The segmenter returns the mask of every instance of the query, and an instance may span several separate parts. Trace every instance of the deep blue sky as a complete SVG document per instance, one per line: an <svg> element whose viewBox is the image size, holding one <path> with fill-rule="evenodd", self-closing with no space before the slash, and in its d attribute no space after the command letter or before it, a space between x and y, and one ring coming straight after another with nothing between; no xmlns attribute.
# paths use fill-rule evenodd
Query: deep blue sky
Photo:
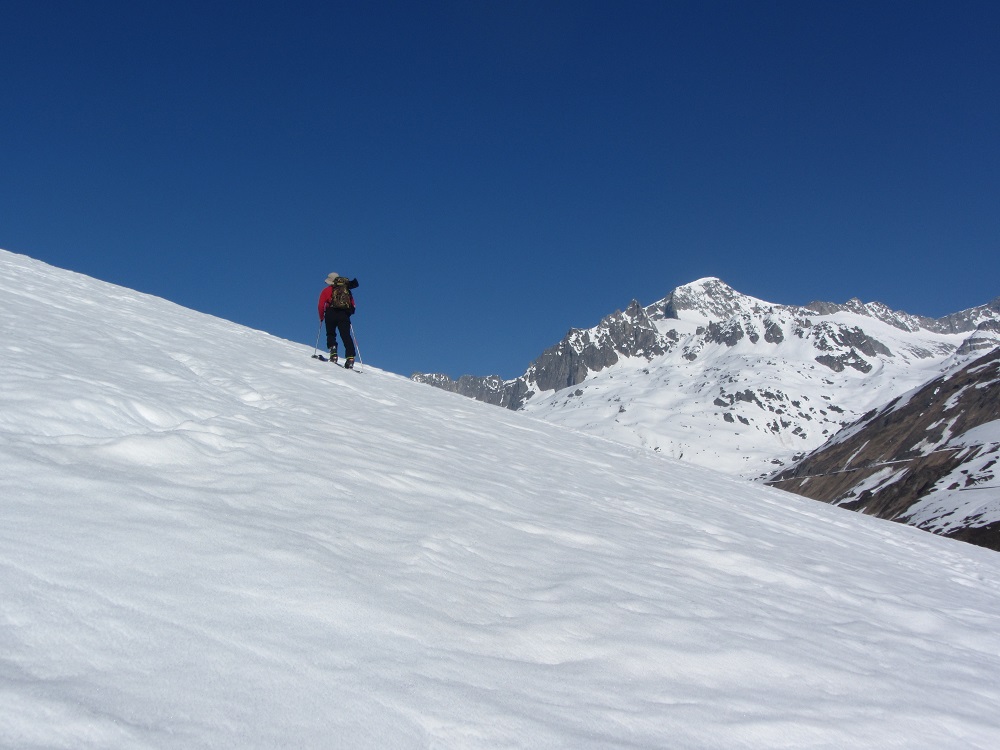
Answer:
<svg viewBox="0 0 1000 750"><path fill-rule="evenodd" d="M330 271L360 278L356 329L365 361L405 375L418 371L514 376L571 327L588 327L634 298L647 305L681 284L711 274L752 295L776 302L875 300L915 313L938 317L1000 296L1000 5L990 2L558 1L248 2L4 0L0 7L0 246L311 345L316 334L315 302ZM55 344L72 331L52 331Z"/></svg>

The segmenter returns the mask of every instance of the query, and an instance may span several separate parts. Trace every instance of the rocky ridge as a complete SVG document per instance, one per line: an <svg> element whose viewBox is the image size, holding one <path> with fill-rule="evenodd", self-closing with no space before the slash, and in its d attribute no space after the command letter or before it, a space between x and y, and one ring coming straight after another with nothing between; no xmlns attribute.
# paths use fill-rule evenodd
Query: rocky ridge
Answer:
<svg viewBox="0 0 1000 750"><path fill-rule="evenodd" d="M543 352L518 379L467 376L454 380L442 375L414 374L416 380L511 409L528 411L553 421L748 477L761 477L813 449L868 410L937 375L960 360L984 351L1000 343L1000 300L938 319L894 311L882 304L851 300L842 305L818 302L803 306L770 303L741 293L714 277L675 288L668 296L646 307L635 301L588 329L571 329L561 341Z"/></svg>

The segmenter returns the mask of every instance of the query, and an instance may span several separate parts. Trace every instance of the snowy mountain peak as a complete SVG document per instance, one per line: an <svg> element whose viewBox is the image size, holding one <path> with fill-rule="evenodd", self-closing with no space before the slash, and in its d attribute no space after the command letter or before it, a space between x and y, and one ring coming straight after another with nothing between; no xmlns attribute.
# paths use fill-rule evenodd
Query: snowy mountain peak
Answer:
<svg viewBox="0 0 1000 750"><path fill-rule="evenodd" d="M662 318L675 319L694 319L699 316L705 320L721 321L743 312L757 312L774 307L774 305L738 292L720 279L713 277L707 277L675 288L665 299L651 306L660 310Z"/></svg>
<svg viewBox="0 0 1000 750"><path fill-rule="evenodd" d="M635 301L588 329L572 329L565 338L533 361L522 376L511 380L465 376L456 382L442 375L413 375L414 379L512 409L523 409L553 421L744 476L761 477L817 446L866 411L931 378L966 358L1000 344L1000 311L987 304L938 321L895 311L881 303L863 303L857 297L843 304L813 303L806 307L771 303L739 292L718 278L708 277L675 288L667 297L644 307Z"/></svg>

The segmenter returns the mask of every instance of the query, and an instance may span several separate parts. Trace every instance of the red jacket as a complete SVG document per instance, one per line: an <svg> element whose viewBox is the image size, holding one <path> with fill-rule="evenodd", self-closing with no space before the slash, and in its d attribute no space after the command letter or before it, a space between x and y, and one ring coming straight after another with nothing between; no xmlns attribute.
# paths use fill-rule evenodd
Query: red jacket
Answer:
<svg viewBox="0 0 1000 750"><path fill-rule="evenodd" d="M323 321L325 317L325 311L332 295L332 286L326 286L319 297L318 306L319 320Z"/></svg>
<svg viewBox="0 0 1000 750"><path fill-rule="evenodd" d="M324 320L327 307L332 296L333 290L332 285L325 287L320 296L318 302L318 312L320 321ZM347 283L348 290L356 288L360 285L356 278ZM353 295L351 295L351 313L353 313L355 308Z"/></svg>

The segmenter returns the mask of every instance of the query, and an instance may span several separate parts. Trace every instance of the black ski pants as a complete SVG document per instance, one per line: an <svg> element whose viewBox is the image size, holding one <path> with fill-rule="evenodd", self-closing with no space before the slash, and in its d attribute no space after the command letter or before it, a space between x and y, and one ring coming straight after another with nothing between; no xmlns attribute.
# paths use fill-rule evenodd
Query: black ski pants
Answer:
<svg viewBox="0 0 1000 750"><path fill-rule="evenodd" d="M328 309L325 318L327 337L327 350L335 350L337 346L336 334L339 333L344 345L346 357L356 357L356 348L351 333L351 310Z"/></svg>

